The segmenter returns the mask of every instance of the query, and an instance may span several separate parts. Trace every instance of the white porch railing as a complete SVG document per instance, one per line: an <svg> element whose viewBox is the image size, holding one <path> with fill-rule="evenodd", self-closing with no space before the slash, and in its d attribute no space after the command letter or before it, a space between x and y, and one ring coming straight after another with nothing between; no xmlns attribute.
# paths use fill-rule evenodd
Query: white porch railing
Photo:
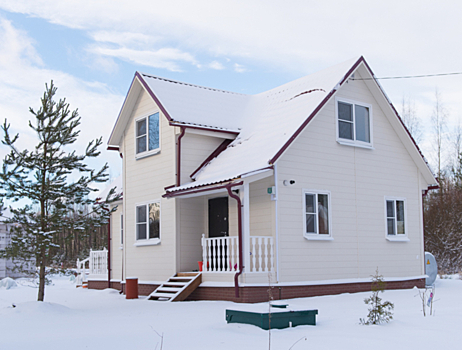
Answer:
<svg viewBox="0 0 462 350"><path fill-rule="evenodd" d="M204 234L202 235L203 263L203 272L233 272L239 270L239 257L238 236L228 237L206 238ZM253 273L274 271L273 238L264 236L251 236L249 244L250 260L250 265L245 272L249 273Z"/></svg>
<svg viewBox="0 0 462 350"><path fill-rule="evenodd" d="M83 283L88 281L88 275L103 275L107 276L108 272L107 265L108 267L108 250L104 249L100 251L90 251L90 257L81 261L77 258L77 272L76 285L82 285ZM87 262L88 264L88 270L87 267Z"/></svg>
<svg viewBox="0 0 462 350"><path fill-rule="evenodd" d="M261 236L250 236L250 266L247 272L267 272L274 271L274 265L273 242L273 237Z"/></svg>
<svg viewBox="0 0 462 350"><path fill-rule="evenodd" d="M230 272L239 270L239 260L238 237L228 237L206 238L204 234L202 236L203 262L203 272Z"/></svg>

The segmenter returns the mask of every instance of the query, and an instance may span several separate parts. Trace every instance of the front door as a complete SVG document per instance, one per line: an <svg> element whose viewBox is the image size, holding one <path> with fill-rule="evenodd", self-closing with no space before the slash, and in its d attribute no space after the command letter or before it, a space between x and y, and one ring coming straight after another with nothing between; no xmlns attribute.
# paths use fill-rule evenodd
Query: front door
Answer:
<svg viewBox="0 0 462 350"><path fill-rule="evenodd" d="M209 238L216 237L223 237L229 235L228 212L228 197L222 197L218 198L209 199L208 205L209 215Z"/></svg>
<svg viewBox="0 0 462 350"><path fill-rule="evenodd" d="M209 215L209 238L225 237L229 236L228 207L228 197L217 198L209 199L208 205ZM214 245L211 254L211 268L214 269L224 270L223 261L227 262L227 248L226 241L223 245L221 243Z"/></svg>

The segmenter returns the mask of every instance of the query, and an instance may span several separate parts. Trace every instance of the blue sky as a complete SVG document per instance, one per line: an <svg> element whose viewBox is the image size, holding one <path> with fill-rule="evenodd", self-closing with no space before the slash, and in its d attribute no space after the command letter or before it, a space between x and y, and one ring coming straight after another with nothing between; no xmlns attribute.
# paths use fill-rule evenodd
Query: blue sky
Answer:
<svg viewBox="0 0 462 350"><path fill-rule="evenodd" d="M58 95L66 97L72 108L78 107L82 118L82 131L77 148L82 149L89 140L101 136L106 142L136 70L180 81L248 94L258 93L351 58L364 55L377 77L456 72L462 71L462 48L459 44L462 28L459 16L462 5L453 1L389 1L377 4L360 1L285 1L262 0L234 1L208 0L163 2L86 0L57 2L48 0L16 1L0 0L0 121L8 117L14 131L20 132L23 147L33 146L32 136L25 126L30 117L28 106L37 107L45 84L53 79L58 87ZM435 88L439 90L449 115L446 148L448 160L452 151L450 139L462 113L462 75L447 77L380 81L386 92L399 111L404 94L411 97L424 130L424 136L420 144L431 164L433 156L430 117L433 109ZM101 158L91 164L96 168L108 160L113 178L121 172L121 162L116 153L103 151ZM5 155L6 149L0 147L0 156Z"/></svg>

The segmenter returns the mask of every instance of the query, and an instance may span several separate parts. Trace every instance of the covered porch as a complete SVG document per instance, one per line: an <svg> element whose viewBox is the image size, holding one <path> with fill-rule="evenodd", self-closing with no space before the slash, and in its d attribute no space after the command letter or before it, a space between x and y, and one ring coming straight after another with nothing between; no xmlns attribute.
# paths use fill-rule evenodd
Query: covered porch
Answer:
<svg viewBox="0 0 462 350"><path fill-rule="evenodd" d="M190 271L201 270L203 283L227 283L234 284L236 277L239 283L267 283L276 281L276 258L275 219L273 195L268 194L268 188L274 186L273 170L271 169L255 175L243 178L236 181L182 193L175 196L177 212L177 271Z"/></svg>

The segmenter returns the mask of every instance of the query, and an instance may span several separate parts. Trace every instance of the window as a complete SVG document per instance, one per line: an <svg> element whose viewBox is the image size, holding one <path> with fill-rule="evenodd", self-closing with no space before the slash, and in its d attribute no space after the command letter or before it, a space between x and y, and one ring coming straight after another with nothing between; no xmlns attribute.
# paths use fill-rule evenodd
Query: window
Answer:
<svg viewBox="0 0 462 350"><path fill-rule="evenodd" d="M337 125L338 133L338 142L344 144L351 144L369 147L372 145L371 106L345 100L337 100L337 113L338 127Z"/></svg>
<svg viewBox="0 0 462 350"><path fill-rule="evenodd" d="M136 240L139 242L150 242L155 244L160 242L160 202L152 202L154 203L145 204L136 206Z"/></svg>
<svg viewBox="0 0 462 350"><path fill-rule="evenodd" d="M330 218L330 194L314 191L304 191L304 200L303 198L304 206L303 208L304 212L304 233L305 237L310 238L316 237L325 239L331 237Z"/></svg>
<svg viewBox="0 0 462 350"><path fill-rule="evenodd" d="M387 238L406 238L407 235L405 222L406 210L405 201L404 199L386 198L385 202L386 208L386 230Z"/></svg>
<svg viewBox="0 0 462 350"><path fill-rule="evenodd" d="M155 113L147 117L144 117L136 120L135 124L136 134L136 155L146 155L156 153L160 148L159 118L159 113Z"/></svg>

